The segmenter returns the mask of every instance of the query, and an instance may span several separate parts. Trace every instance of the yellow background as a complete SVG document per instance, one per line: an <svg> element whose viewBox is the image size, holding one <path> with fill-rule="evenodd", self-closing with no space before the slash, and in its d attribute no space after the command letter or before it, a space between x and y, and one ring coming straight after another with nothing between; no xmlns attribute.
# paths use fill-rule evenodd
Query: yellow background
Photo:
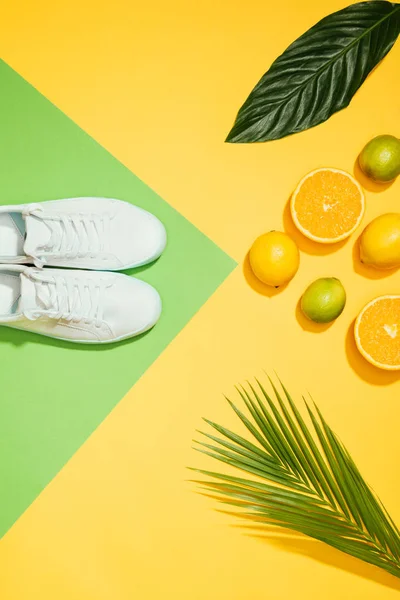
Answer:
<svg viewBox="0 0 400 600"><path fill-rule="evenodd" d="M295 396L309 390L395 519L400 522L398 462L400 453L398 377L369 367L355 350L350 329L354 318L365 303L381 293L400 292L400 274L380 278L360 268L353 251L357 235L338 248L318 248L294 233L302 251L300 271L293 282L279 294L251 288L241 265L252 240L263 231L292 226L282 212L292 189L305 172L324 165L352 170L359 150L374 134L391 133L399 136L399 43L368 80L347 109L313 130L276 142L259 145L230 145L222 143L243 100L270 63L288 44L321 17L346 5L340 0L270 2L258 0L164 0L97 2L86 0L64 2L26 1L3 4L0 25L1 57L240 263L240 265L3 539L0 544L0 596L6 600L100 600L157 599L232 600L335 598L358 600L390 600L398 596L399 582L382 572L312 541L267 537L216 511L213 500L194 494L185 465L210 466L209 462L191 450L191 440L204 415L229 426L234 422L221 394L232 392L233 385L265 369L277 371ZM317 276L339 276L348 291L348 302L342 317L326 330L307 325L295 309L304 287ZM364 224L378 214L399 209L400 181L381 192L367 190L367 209Z"/></svg>

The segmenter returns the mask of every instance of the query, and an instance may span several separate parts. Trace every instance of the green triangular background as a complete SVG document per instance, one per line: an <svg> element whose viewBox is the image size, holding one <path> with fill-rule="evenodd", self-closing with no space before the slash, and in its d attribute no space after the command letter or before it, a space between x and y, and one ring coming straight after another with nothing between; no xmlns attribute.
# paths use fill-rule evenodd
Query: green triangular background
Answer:
<svg viewBox="0 0 400 600"><path fill-rule="evenodd" d="M212 242L3 62L0 62L0 179L2 204L38 202L58 198L89 195L120 198L141 206L157 215L166 225L169 238L167 250L158 262L135 273L156 287L163 298L164 308L161 320L155 329L141 338L115 346L97 347L78 346L0 327L1 394L0 399L0 538L42 490L214 291L237 264ZM158 398L148 400L157 405Z"/></svg>

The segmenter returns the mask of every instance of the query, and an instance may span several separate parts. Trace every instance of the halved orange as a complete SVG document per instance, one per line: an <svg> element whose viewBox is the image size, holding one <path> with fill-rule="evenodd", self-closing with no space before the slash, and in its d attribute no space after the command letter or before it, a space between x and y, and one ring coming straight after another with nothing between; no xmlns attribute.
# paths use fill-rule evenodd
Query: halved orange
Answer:
<svg viewBox="0 0 400 600"><path fill-rule="evenodd" d="M350 236L360 224L365 211L365 202L363 190L357 181L347 172L331 168L323 168L312 171L301 180L293 194L290 203L291 215L296 226L306 237L321 243L336 243Z"/></svg>
<svg viewBox="0 0 400 600"><path fill-rule="evenodd" d="M357 318L355 325L355 338L357 346L362 355L371 363L380 368L388 370L400 370L400 295L387 295L376 298L366 305Z"/></svg>

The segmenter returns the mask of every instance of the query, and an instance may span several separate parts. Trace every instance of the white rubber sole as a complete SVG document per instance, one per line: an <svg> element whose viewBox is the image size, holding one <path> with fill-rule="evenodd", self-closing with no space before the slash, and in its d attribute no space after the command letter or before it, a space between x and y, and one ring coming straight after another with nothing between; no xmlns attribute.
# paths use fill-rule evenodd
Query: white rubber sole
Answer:
<svg viewBox="0 0 400 600"><path fill-rule="evenodd" d="M96 267L81 265L75 265L56 263L46 263L43 267L44 269L49 268L63 268L83 270L94 271L115 272L128 270L142 267L150 264L158 260L166 248L167 242L167 236L164 228L165 236L163 241L160 245L159 249L156 254L143 261L116 267L115 268L100 266ZM3 257L0 260L0 264L21 264L29 266L34 263L26 262L21 256L21 260L17 261L15 257Z"/></svg>
<svg viewBox="0 0 400 600"><path fill-rule="evenodd" d="M49 263L43 266L43 269L50 268L58 268L73 269L90 271L103 272L116 272L139 268L150 264L159 259L165 248L165 245L158 254L146 260L139 263L135 263L121 266L113 268L109 267L98 267L96 268L87 266L69 265L63 265L56 263ZM2 263L5 264L10 264L8 263Z"/></svg>
<svg viewBox="0 0 400 600"><path fill-rule="evenodd" d="M158 323L158 318L154 323L139 331L134 333L118 337L111 340L75 340L68 338L62 338L39 332L5 324L5 323L0 325L9 328L7 329L12 329L25 332L26 333L33 334L56 340L73 344L86 345L109 345L137 337L150 330Z"/></svg>

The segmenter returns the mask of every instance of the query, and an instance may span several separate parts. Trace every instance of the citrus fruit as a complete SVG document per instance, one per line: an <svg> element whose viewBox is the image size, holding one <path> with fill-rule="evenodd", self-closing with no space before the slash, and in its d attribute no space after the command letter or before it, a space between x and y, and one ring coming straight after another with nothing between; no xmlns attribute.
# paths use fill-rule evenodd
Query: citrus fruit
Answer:
<svg viewBox="0 0 400 600"><path fill-rule="evenodd" d="M336 319L343 311L346 301L346 294L343 286L337 278L320 278L313 282L305 291L301 299L301 309L307 318L318 323L328 323Z"/></svg>
<svg viewBox="0 0 400 600"><path fill-rule="evenodd" d="M292 196L290 205L292 218L296 226L304 235L313 240L322 243L333 243L341 241L351 235L359 225L364 214L365 202L362 188L354 178L346 172L330 168L323 168L314 171L305 176L298 185Z"/></svg>
<svg viewBox="0 0 400 600"><path fill-rule="evenodd" d="M291 280L297 271L299 266L299 251L295 243L290 236L285 233L276 231L272 231L262 235L256 239L251 248L249 254L250 265L256 277L264 283L268 285L278 287L286 283Z"/></svg>
<svg viewBox="0 0 400 600"><path fill-rule="evenodd" d="M371 363L380 368L388 370L400 370L400 295L387 295L376 298L366 305L357 318L355 325L355 338L357 346L362 355Z"/></svg>
<svg viewBox="0 0 400 600"><path fill-rule="evenodd" d="M388 269L400 266L400 213L388 213L379 216L369 223L364 230L360 239L360 258L363 263L380 269Z"/></svg>
<svg viewBox="0 0 400 600"><path fill-rule="evenodd" d="M400 173L400 140L391 135L381 135L372 139L364 148L360 154L359 159L359 164L362 171L370 178L379 182L386 182L394 180Z"/></svg>

